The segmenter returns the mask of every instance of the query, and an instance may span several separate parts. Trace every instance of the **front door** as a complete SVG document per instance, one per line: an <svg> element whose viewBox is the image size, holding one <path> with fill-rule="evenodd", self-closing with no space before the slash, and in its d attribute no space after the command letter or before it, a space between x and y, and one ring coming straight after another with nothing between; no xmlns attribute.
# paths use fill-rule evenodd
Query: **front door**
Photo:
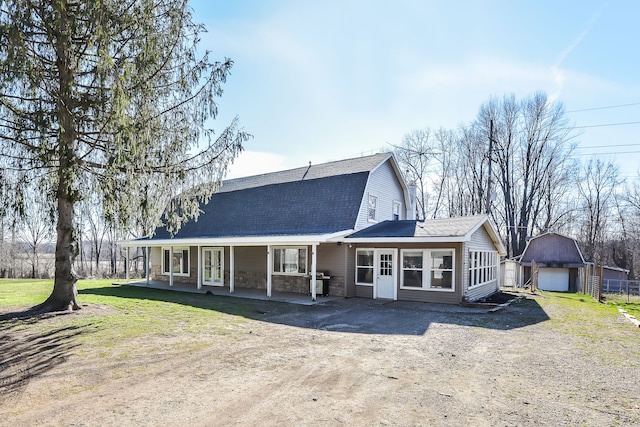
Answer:
<svg viewBox="0 0 640 427"><path fill-rule="evenodd" d="M203 283L207 285L222 286L224 285L223 275L224 273L224 266L223 257L224 255L223 248L205 248L203 251Z"/></svg>
<svg viewBox="0 0 640 427"><path fill-rule="evenodd" d="M376 278L377 298L390 299L395 299L395 281L394 266L395 250L379 250L377 256L377 274Z"/></svg>

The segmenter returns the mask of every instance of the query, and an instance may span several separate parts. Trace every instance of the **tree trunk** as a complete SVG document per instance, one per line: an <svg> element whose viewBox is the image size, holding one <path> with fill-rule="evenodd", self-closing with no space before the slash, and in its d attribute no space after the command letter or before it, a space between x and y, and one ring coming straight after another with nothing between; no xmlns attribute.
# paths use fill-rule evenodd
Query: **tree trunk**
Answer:
<svg viewBox="0 0 640 427"><path fill-rule="evenodd" d="M73 223L74 215L74 203L77 198L74 190L75 168L77 167L74 146L76 138L76 128L71 106L74 105L72 85L73 81L72 58L72 40L71 19L68 15L67 1L54 2L54 7L58 16L58 27L59 35L56 40L56 52L57 56L56 65L59 75L59 91L57 99L57 112L61 130L58 140L58 151L59 159L57 191L57 237L55 255L55 275L53 291L47 300L33 309L37 312L75 310L81 308L77 301L76 276L73 271L74 249Z"/></svg>
<svg viewBox="0 0 640 427"><path fill-rule="evenodd" d="M57 238L55 254L55 274L54 287L52 293L45 302L34 308L35 311L47 312L48 311L64 311L77 310L81 308L77 301L77 290L76 286L77 278L73 271L73 260L74 256L73 247L73 203L70 198L59 194L58 197L58 205Z"/></svg>

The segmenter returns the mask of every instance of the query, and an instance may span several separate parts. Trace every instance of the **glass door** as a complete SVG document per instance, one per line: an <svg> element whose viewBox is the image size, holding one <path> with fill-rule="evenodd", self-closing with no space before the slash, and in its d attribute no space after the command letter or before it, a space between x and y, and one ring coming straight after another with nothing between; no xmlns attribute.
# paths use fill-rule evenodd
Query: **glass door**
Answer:
<svg viewBox="0 0 640 427"><path fill-rule="evenodd" d="M203 283L207 285L222 286L224 285L224 248L203 248Z"/></svg>

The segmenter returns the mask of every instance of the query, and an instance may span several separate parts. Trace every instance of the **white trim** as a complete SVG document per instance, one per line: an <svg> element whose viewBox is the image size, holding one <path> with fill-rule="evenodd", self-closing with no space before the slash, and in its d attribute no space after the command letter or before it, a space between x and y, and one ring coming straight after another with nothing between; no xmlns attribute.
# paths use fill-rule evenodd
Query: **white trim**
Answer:
<svg viewBox="0 0 640 427"><path fill-rule="evenodd" d="M150 256L150 247L148 246L145 248L146 254L145 271L146 285L149 286L150 278L150 261L151 263Z"/></svg>
<svg viewBox="0 0 640 427"><path fill-rule="evenodd" d="M129 280L129 271L130 267L129 263L130 257L130 247L127 247L126 251L126 255L125 270L126 268L125 274L125 278L128 283Z"/></svg>
<svg viewBox="0 0 640 427"><path fill-rule="evenodd" d="M161 247L161 275L167 276L168 274L172 278L173 276L182 277L190 277L190 269L191 255L189 246L165 246ZM186 250L188 252L188 256L186 268L186 272L184 272L182 268L180 273L173 272L172 264L169 267L169 271L165 271L165 250L170 250L170 264L174 252L178 251L182 252ZM183 264L181 267L185 267Z"/></svg>
<svg viewBox="0 0 640 427"><path fill-rule="evenodd" d="M396 205L398 208L398 219L396 220L403 220L402 215L402 204L400 201L396 200L392 200L392 208L391 217L392 221L396 221L395 217L394 219Z"/></svg>
<svg viewBox="0 0 640 427"><path fill-rule="evenodd" d="M379 197L375 195L374 196L371 192L367 192L367 199L366 212L367 222L371 223L375 223L378 222L379 214ZM371 199L375 199L375 201L374 218L370 218L370 205Z"/></svg>
<svg viewBox="0 0 640 427"><path fill-rule="evenodd" d="M362 286L368 286L372 287L375 285L376 263L376 255L375 248L355 248L355 274L354 279L355 285ZM373 252L373 266L362 266L360 267L372 268L372 282L370 283L362 282L358 282L358 251L369 251Z"/></svg>
<svg viewBox="0 0 640 427"><path fill-rule="evenodd" d="M345 238L343 242L350 243L393 243L399 245L405 243L454 243L470 241L470 238L463 236L455 236L449 237L437 236L429 237L373 237L367 238L363 237L359 238Z"/></svg>
<svg viewBox="0 0 640 427"><path fill-rule="evenodd" d="M267 289L266 289L268 298L269 297L271 297L272 287L272 257L271 250L272 252L272 247L271 245L267 245L267 270L266 268L267 276Z"/></svg>
<svg viewBox="0 0 640 427"><path fill-rule="evenodd" d="M393 298L394 301L397 300L398 284L398 278L397 274L398 266L398 248L376 248L374 251L374 287L373 298L378 300L378 289L379 285L378 282L380 274L380 265L379 258L382 253L393 253L392 266Z"/></svg>
<svg viewBox="0 0 640 427"><path fill-rule="evenodd" d="M230 264L229 269L230 269L229 274L229 283L230 293L233 293L235 290L235 283L234 279L235 271L235 250L234 246L230 246L229 248L230 260L229 259Z"/></svg>
<svg viewBox="0 0 640 427"><path fill-rule="evenodd" d="M456 252L454 248L431 248L427 249L423 248L405 248L400 251L399 263L400 267L400 289L405 290L454 293L456 290ZM451 272L452 288L431 288L431 271L433 271L433 267L431 264L431 252L440 252L442 251L448 251L452 252L452 265ZM422 252L423 261L422 268L422 286L420 287L404 286L404 276L403 257L406 252Z"/></svg>
<svg viewBox="0 0 640 427"><path fill-rule="evenodd" d="M310 283L311 287L311 291L312 301L316 301L317 295L316 283L317 257L316 252L317 246L312 244L311 248L312 252L311 275Z"/></svg>
<svg viewBox="0 0 640 427"><path fill-rule="evenodd" d="M221 276L219 282L214 279L215 275L214 270L215 262L211 265L212 271L212 281L207 281L204 276L204 261L200 268L201 268L203 278L202 283L208 286L217 286L221 287L224 286L224 247L202 247L202 254L204 255L205 251L211 251L211 257L212 263L215 259L215 253L220 251L220 272Z"/></svg>
<svg viewBox="0 0 640 427"><path fill-rule="evenodd" d="M203 267L202 260L202 249L199 245L197 248L197 289L201 289L202 288L203 276L202 271Z"/></svg>
<svg viewBox="0 0 640 427"><path fill-rule="evenodd" d="M308 274L308 254L309 256L308 246L283 246L277 245L279 246L271 246L272 250L294 249L299 250L303 249L305 252L305 257L304 272L300 273L299 271L295 272L288 272L280 271L276 272L272 263L271 270L273 275L294 276L304 276ZM272 256L272 262L275 258L275 256ZM280 261L284 263L284 259ZM298 271L300 267L298 264Z"/></svg>
<svg viewBox="0 0 640 427"><path fill-rule="evenodd" d="M467 272L467 289L470 290L489 284L493 283L498 281L500 273L500 259L497 251L479 250L470 249L468 252L467 263L468 261ZM472 267L472 264L469 258L473 254L479 258L477 267ZM488 279L484 276L486 272L490 273L493 268L494 278ZM491 262L491 258L495 257L493 265L492 263L486 264L487 254ZM480 279L476 280L472 272L476 272ZM481 263L485 260L485 264Z"/></svg>
<svg viewBox="0 0 640 427"><path fill-rule="evenodd" d="M227 246L231 245L238 246L264 246L272 244L281 246L294 245L309 245L330 242L350 234L354 232L354 229L346 229L341 231L317 235L294 235L272 236L232 237L209 238L161 239L146 239L123 241L118 241L117 244L123 247L158 246L180 245L181 246Z"/></svg>

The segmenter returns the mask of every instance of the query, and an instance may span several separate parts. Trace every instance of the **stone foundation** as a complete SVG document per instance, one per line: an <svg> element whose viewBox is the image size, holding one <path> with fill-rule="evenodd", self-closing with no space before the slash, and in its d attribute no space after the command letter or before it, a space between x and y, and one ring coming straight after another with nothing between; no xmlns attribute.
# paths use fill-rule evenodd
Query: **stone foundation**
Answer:
<svg viewBox="0 0 640 427"><path fill-rule="evenodd" d="M305 294L309 294L310 290L308 280L301 276L276 275L272 275L272 291L291 292Z"/></svg>
<svg viewBox="0 0 640 427"><path fill-rule="evenodd" d="M293 275L274 275L272 277L272 290L278 292L290 292L310 295L309 279L303 276ZM236 271L234 276L235 280L234 285L239 288L260 289L266 291L266 273L260 272L254 272ZM329 296L344 296L344 277L340 276L331 276L329 283ZM194 285L197 286L197 272L192 271L190 277L180 276L174 276L174 282ZM169 281L169 276L161 273L161 266L157 265L152 265L151 272L151 280ZM224 271L224 285L229 287L230 279L229 271Z"/></svg>

